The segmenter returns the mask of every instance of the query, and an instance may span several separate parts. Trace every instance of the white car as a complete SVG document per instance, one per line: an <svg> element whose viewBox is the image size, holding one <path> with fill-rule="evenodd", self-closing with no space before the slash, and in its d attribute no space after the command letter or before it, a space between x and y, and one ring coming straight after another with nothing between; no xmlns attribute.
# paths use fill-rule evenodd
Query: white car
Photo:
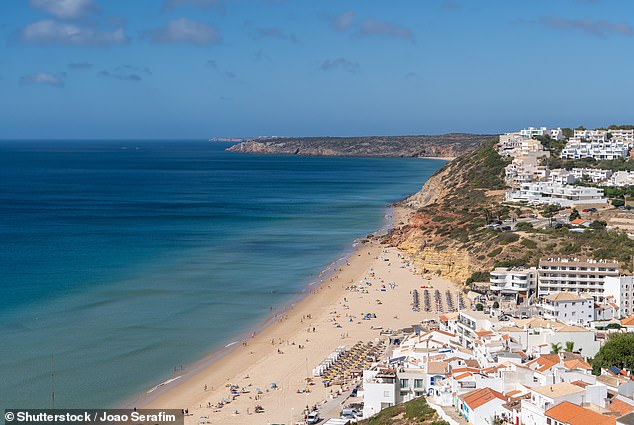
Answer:
<svg viewBox="0 0 634 425"><path fill-rule="evenodd" d="M318 411L312 411L308 416L306 420L306 424L310 425L317 424L321 419Z"/></svg>

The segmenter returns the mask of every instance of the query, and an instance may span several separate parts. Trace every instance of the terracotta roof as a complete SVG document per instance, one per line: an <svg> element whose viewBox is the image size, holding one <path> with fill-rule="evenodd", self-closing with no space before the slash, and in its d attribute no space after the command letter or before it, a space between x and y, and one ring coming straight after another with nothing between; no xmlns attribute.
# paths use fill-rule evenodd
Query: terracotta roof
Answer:
<svg viewBox="0 0 634 425"><path fill-rule="evenodd" d="M582 218L578 218L573 220L569 223L577 225L583 224L586 220L580 219Z"/></svg>
<svg viewBox="0 0 634 425"><path fill-rule="evenodd" d="M453 377L455 381L456 380L460 380L466 377L472 376L472 373L470 372L465 372Z"/></svg>
<svg viewBox="0 0 634 425"><path fill-rule="evenodd" d="M430 362L429 361L427 373L442 374L446 374L448 370L448 362Z"/></svg>
<svg viewBox="0 0 634 425"><path fill-rule="evenodd" d="M466 366L472 368L480 368L480 365L478 361L474 359L469 359L465 361Z"/></svg>
<svg viewBox="0 0 634 425"><path fill-rule="evenodd" d="M532 388L531 390L545 396L552 398L556 398L578 393L586 391L584 389L572 384L568 382L562 382L560 383Z"/></svg>
<svg viewBox="0 0 634 425"><path fill-rule="evenodd" d="M614 399L610 405L609 404L608 409L614 412L618 412L620 416L624 415L633 411L634 411L634 406L619 399Z"/></svg>
<svg viewBox="0 0 634 425"><path fill-rule="evenodd" d="M575 380L577 381L572 381L571 384L576 385L582 388L586 388L588 386L592 384L590 384L580 380Z"/></svg>
<svg viewBox="0 0 634 425"><path fill-rule="evenodd" d="M474 410L483 405L495 399L498 399L502 401L507 401L503 394L490 388L480 388L482 389L477 389L460 396L464 403L472 410Z"/></svg>
<svg viewBox="0 0 634 425"><path fill-rule="evenodd" d="M592 370L592 366L590 364L583 360L577 359L573 359L564 362L564 366L568 369L579 369Z"/></svg>
<svg viewBox="0 0 634 425"><path fill-rule="evenodd" d="M521 394L523 392L520 390L515 390L505 393L506 396L510 398L517 395Z"/></svg>
<svg viewBox="0 0 634 425"><path fill-rule="evenodd" d="M494 334L493 333L492 331L484 330L474 332L480 337L490 335Z"/></svg>
<svg viewBox="0 0 634 425"><path fill-rule="evenodd" d="M616 424L616 417L603 416L590 410L576 405L567 401L565 401L550 409L543 413L547 416L565 424L576 425L585 425L589 424L598 425L612 425Z"/></svg>
<svg viewBox="0 0 634 425"><path fill-rule="evenodd" d="M558 354L545 354L525 364L530 368L542 372L548 370L559 363L560 359Z"/></svg>
<svg viewBox="0 0 634 425"><path fill-rule="evenodd" d="M628 326L634 326L634 316L631 316L624 319L621 319L621 325Z"/></svg>

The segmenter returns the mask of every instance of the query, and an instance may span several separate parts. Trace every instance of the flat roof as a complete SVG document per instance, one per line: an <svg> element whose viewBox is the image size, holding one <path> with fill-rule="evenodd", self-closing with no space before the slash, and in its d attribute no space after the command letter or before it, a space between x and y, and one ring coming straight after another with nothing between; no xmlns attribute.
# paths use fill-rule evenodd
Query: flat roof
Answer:
<svg viewBox="0 0 634 425"><path fill-rule="evenodd" d="M576 385L572 384L568 382L563 382L555 384L549 385L532 388L531 390L547 397L554 398L562 397L568 395L579 393L585 391L584 389Z"/></svg>

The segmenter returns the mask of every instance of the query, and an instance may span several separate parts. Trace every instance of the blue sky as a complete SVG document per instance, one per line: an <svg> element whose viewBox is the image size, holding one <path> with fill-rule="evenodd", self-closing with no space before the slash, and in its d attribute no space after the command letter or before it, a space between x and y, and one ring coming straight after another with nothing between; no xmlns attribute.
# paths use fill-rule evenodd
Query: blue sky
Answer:
<svg viewBox="0 0 634 425"><path fill-rule="evenodd" d="M634 67L634 2L601 0L415 0L407 1L349 0L9 0L0 2L0 134L0 138L204 138L211 136L425 134L452 132L494 133L531 125L590 127L634 121L632 71Z"/></svg>

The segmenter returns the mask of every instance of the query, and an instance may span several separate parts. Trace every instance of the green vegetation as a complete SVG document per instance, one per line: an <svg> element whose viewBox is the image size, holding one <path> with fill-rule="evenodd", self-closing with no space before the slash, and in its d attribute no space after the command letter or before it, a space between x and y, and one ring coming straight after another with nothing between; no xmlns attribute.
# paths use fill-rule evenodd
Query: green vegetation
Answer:
<svg viewBox="0 0 634 425"><path fill-rule="evenodd" d="M476 310L479 311L483 311L484 309L484 308L483 304L479 303L477 303L476 306Z"/></svg>
<svg viewBox="0 0 634 425"><path fill-rule="evenodd" d="M570 215L569 216L569 221L573 221L573 220L581 218L581 214L579 212L576 208L573 208Z"/></svg>
<svg viewBox="0 0 634 425"><path fill-rule="evenodd" d="M621 327L620 323L611 323L606 326L606 329L621 329L622 325Z"/></svg>
<svg viewBox="0 0 634 425"><path fill-rule="evenodd" d="M494 302L492 307L495 309L497 309L501 306L499 306L499 303L500 302L496 301Z"/></svg>
<svg viewBox="0 0 634 425"><path fill-rule="evenodd" d="M400 404L386 408L376 415L370 418L357 422L362 425L448 425L448 423L440 419L436 411L427 404L424 397L420 397L413 400Z"/></svg>
<svg viewBox="0 0 634 425"><path fill-rule="evenodd" d="M632 371L634 368L634 333L618 333L612 335L592 360L593 373L599 374L601 368L608 368L614 366Z"/></svg>
<svg viewBox="0 0 634 425"><path fill-rule="evenodd" d="M562 351L562 347L561 343L551 343L551 354L557 354Z"/></svg>
<svg viewBox="0 0 634 425"><path fill-rule="evenodd" d="M515 229L517 231L533 231L534 229L532 223L526 222L520 222L516 224Z"/></svg>
<svg viewBox="0 0 634 425"><path fill-rule="evenodd" d="M565 351L568 352L573 352L574 350L574 341L566 341L565 346Z"/></svg>

